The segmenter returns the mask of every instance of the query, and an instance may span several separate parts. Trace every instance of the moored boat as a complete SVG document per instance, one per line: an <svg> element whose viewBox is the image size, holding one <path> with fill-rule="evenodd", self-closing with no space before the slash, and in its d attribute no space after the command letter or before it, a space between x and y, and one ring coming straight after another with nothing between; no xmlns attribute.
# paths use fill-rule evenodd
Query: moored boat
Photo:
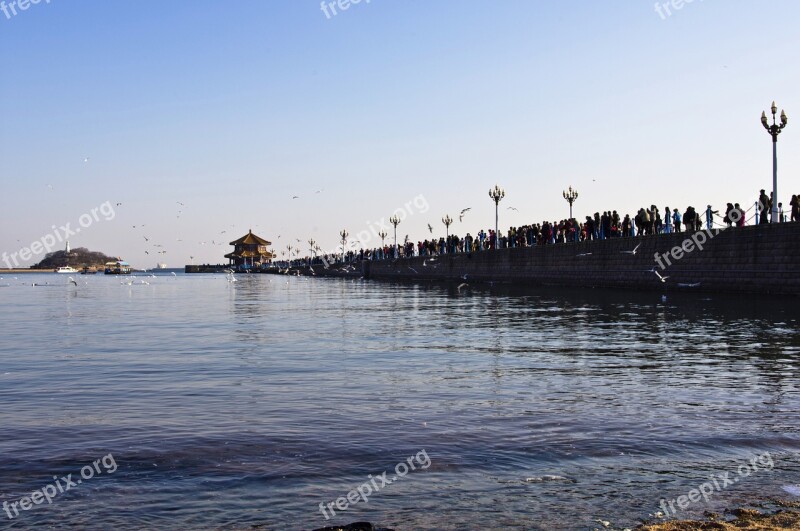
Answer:
<svg viewBox="0 0 800 531"><path fill-rule="evenodd" d="M54 270L55 273L64 274L75 274L79 272L79 270L73 268L68 266L64 266L58 268Z"/></svg>
<svg viewBox="0 0 800 531"><path fill-rule="evenodd" d="M120 259L114 262L107 262L105 265L105 275L125 275L130 274L132 270L130 264Z"/></svg>

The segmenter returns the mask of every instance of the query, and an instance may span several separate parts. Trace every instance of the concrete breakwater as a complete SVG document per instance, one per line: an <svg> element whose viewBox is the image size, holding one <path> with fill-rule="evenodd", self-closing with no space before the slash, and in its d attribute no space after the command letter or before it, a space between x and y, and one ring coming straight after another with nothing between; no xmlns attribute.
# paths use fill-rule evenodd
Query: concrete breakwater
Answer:
<svg viewBox="0 0 800 531"><path fill-rule="evenodd" d="M408 280L435 280L461 282L502 282L581 287L604 287L638 289L716 291L720 292L800 295L800 223L785 223L699 232L695 235L684 233L516 248L447 255L354 263L355 270L346 272L314 266L316 276L362 276L368 279ZM301 268L300 274L312 274L305 268ZM661 266L655 256L660 255Z"/></svg>

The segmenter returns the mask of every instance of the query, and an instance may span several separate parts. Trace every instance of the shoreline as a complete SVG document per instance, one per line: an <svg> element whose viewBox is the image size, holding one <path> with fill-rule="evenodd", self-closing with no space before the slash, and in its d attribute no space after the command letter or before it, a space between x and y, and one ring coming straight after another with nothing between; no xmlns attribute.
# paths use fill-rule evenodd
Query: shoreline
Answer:
<svg viewBox="0 0 800 531"><path fill-rule="evenodd" d="M800 529L800 502L783 503L778 504L781 509L763 511L755 509L737 509L730 512L732 519L715 513L709 513L706 520L673 520L657 523L646 523L637 527L636 531L698 531L712 529L722 531L747 530L754 531Z"/></svg>
<svg viewBox="0 0 800 531"><path fill-rule="evenodd" d="M55 271L50 269L33 269L16 268L12 269L0 269L0 275L5 274L13 274L34 273L55 273Z"/></svg>

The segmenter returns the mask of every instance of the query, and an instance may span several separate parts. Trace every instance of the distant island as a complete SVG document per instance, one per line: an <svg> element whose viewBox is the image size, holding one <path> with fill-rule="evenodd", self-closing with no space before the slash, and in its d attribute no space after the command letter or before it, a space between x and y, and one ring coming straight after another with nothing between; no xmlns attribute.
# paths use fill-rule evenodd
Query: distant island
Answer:
<svg viewBox="0 0 800 531"><path fill-rule="evenodd" d="M102 270L107 262L117 262L117 257L108 256L100 252L90 251L86 248L76 248L74 249L62 250L49 253L38 263L32 266L31 269L38 269L51 270L68 266L78 269L85 268L94 268Z"/></svg>

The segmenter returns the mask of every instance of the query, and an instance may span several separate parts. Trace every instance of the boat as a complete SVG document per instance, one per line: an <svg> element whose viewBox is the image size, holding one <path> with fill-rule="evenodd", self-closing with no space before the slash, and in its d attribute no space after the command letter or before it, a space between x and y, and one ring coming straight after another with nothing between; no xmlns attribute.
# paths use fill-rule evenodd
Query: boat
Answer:
<svg viewBox="0 0 800 531"><path fill-rule="evenodd" d="M130 274L132 270L130 264L120 259L116 261L112 262L107 262L105 265L105 275L125 275Z"/></svg>
<svg viewBox="0 0 800 531"><path fill-rule="evenodd" d="M87 266L82 269L80 274L83 275L90 275L97 274L98 270L94 267L89 267Z"/></svg>
<svg viewBox="0 0 800 531"><path fill-rule="evenodd" d="M167 264L165 263L159 263L158 265L157 263L156 269L162 270L167 269Z"/></svg>
<svg viewBox="0 0 800 531"><path fill-rule="evenodd" d="M73 268L68 266L64 266L58 268L54 270L55 273L64 274L75 274L79 272L79 270Z"/></svg>

